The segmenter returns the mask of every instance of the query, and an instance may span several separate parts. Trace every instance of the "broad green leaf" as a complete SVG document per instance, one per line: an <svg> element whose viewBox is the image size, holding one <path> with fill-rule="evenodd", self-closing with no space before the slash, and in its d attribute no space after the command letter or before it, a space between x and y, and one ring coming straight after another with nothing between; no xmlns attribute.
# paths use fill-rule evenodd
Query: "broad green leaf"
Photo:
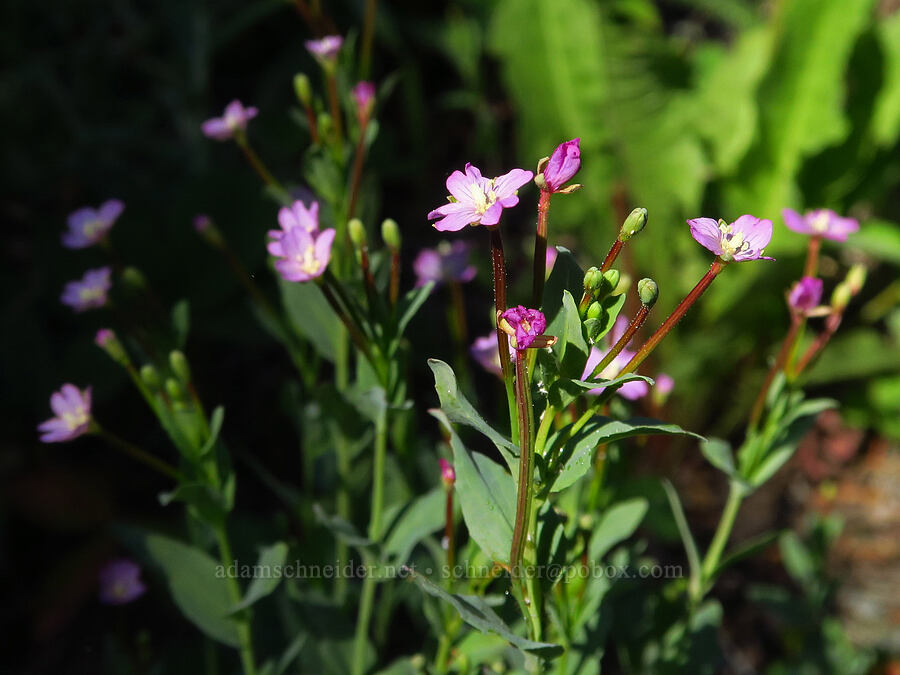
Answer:
<svg viewBox="0 0 900 675"><path fill-rule="evenodd" d="M577 377L581 375L588 355L589 347L584 337L581 319L579 315L577 304L569 290L563 290L563 306L552 322L548 326L545 333L557 337L557 341L552 350L560 364L560 372L563 377Z"/></svg>
<svg viewBox="0 0 900 675"><path fill-rule="evenodd" d="M564 444L557 458L551 466L557 468L558 472L550 490L556 492L563 490L580 478L590 469L594 452L598 445L636 436L661 435L688 435L702 440L701 436L684 430L676 425L645 418L634 418L623 421L598 416L589 422L573 437ZM558 434L568 433L565 426Z"/></svg>
<svg viewBox="0 0 900 675"><path fill-rule="evenodd" d="M395 555L402 560L407 559L411 550L419 541L443 527L445 523L445 515L446 493L441 486L409 503L392 525L384 543L383 550L384 555Z"/></svg>
<svg viewBox="0 0 900 675"><path fill-rule="evenodd" d="M615 387L616 385L638 380L647 382L650 386L654 384L654 380L648 377L634 374L629 374L610 380L604 380L600 379L589 381L574 379L561 379L552 383L548 391L548 401L559 410L564 408L581 395L590 390L601 388Z"/></svg>
<svg viewBox="0 0 900 675"><path fill-rule="evenodd" d="M779 539L779 545L782 559L786 569L793 578L799 583L807 585L814 580L816 573L816 566L811 554L794 531L785 531Z"/></svg>
<svg viewBox="0 0 900 675"><path fill-rule="evenodd" d="M285 281L279 277L278 281L282 296L282 301L293 329L308 340L320 355L329 360L334 361L335 347L343 329L339 319L330 306L316 283L310 282L302 283Z"/></svg>
<svg viewBox="0 0 900 675"><path fill-rule="evenodd" d="M726 476L733 477L736 472L731 445L727 441L716 438L711 438L700 444L701 451L705 458L716 468L723 472Z"/></svg>
<svg viewBox="0 0 900 675"><path fill-rule="evenodd" d="M561 645L532 641L515 634L512 630L480 596L466 595L457 595L449 593L420 574L406 568L412 581L416 583L422 591L451 605L468 624L484 633L489 632L497 634L519 649L527 652L549 657L559 654L562 650Z"/></svg>
<svg viewBox="0 0 900 675"><path fill-rule="evenodd" d="M884 68L883 83L876 101L871 126L871 132L875 142L885 146L893 146L900 135L900 13L895 12L876 23L877 38L884 55Z"/></svg>
<svg viewBox="0 0 900 675"><path fill-rule="evenodd" d="M700 559L696 543L690 529L677 491L672 483L665 478L661 482L664 489L684 547L689 565L690 575L689 586L692 594L699 591L702 573Z"/></svg>
<svg viewBox="0 0 900 675"><path fill-rule="evenodd" d="M563 300L564 292L568 291L573 298L577 296L579 302L583 293L583 284L584 272L575 260L571 251L561 246L557 246L557 257L544 289L542 309L549 325L555 325L563 308Z"/></svg>
<svg viewBox="0 0 900 675"><path fill-rule="evenodd" d="M617 503L605 510L590 539L588 558L589 564L601 562L603 558L612 547L631 536L643 520L649 507L649 503L646 499L640 497L630 499Z"/></svg>
<svg viewBox="0 0 900 675"><path fill-rule="evenodd" d="M359 548L369 547L372 543L369 539L360 534L353 524L336 515L330 515L323 510L320 504L313 504L313 512L318 522L324 526L337 538L352 546Z"/></svg>
<svg viewBox="0 0 900 675"><path fill-rule="evenodd" d="M145 559L162 572L174 602L188 619L209 637L232 647L240 645L235 622L228 615L233 605L226 577L228 570L202 550L165 536L141 530L128 528L124 533L127 544L134 547L138 556Z"/></svg>
<svg viewBox="0 0 900 675"><path fill-rule="evenodd" d="M501 466L482 454L471 453L462 444L446 415L441 410L432 410L431 414L441 423L450 435L450 442L453 452L456 475L455 489L469 534L491 559L502 563L508 562L515 519L516 503L516 488L512 478Z"/></svg>
<svg viewBox="0 0 900 675"><path fill-rule="evenodd" d="M272 593L281 581L283 568L288 552L288 546L283 542L278 542L262 549L257 563L254 569L254 576L241 601L232 609L232 613L237 612L250 606L256 602Z"/></svg>
<svg viewBox="0 0 900 675"><path fill-rule="evenodd" d="M515 474L518 470L518 459L519 451L518 446L513 444L488 424L467 400L459 390L455 374L449 364L437 359L429 359L428 364L432 371L435 379L435 387L441 404L441 408L451 422L462 424L474 428L491 440L501 453L510 469Z"/></svg>

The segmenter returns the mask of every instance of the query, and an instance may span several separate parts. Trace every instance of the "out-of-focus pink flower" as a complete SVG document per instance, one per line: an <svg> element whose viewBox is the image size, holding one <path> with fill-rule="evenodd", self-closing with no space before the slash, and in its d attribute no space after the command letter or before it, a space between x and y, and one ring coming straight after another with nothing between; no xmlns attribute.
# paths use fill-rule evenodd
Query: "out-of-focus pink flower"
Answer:
<svg viewBox="0 0 900 675"><path fill-rule="evenodd" d="M68 231L64 232L61 237L63 245L68 248L75 249L87 248L103 240L116 221L124 210L124 203L116 199L111 199L100 205L97 209L85 207L72 212L67 219Z"/></svg>
<svg viewBox="0 0 900 675"><path fill-rule="evenodd" d="M514 339L513 347L520 351L528 348L537 342L541 342L536 347L548 346L539 340L546 329L546 320L544 314L536 309L530 309L521 305L508 309L501 316L501 328Z"/></svg>
<svg viewBox="0 0 900 675"><path fill-rule="evenodd" d="M502 370L497 347L497 335L493 333L488 335L477 338L470 347L470 353L475 360L487 371L502 377Z"/></svg>
<svg viewBox="0 0 900 675"><path fill-rule="evenodd" d="M329 229L319 232L309 232L301 227L295 227L284 233L279 242L271 242L270 247L277 243L280 250L280 254L275 262L275 268L286 281L302 282L309 281L322 275L325 271L330 259L331 249L336 233L335 229Z"/></svg>
<svg viewBox="0 0 900 675"><path fill-rule="evenodd" d="M842 217L830 209L821 209L808 211L804 216L790 209L784 208L782 213L786 226L790 229L799 233L819 236L836 241L842 242L846 240L848 235L859 230L859 223L856 219Z"/></svg>
<svg viewBox="0 0 900 675"><path fill-rule="evenodd" d="M558 192L563 189L564 184L568 181L579 171L581 164L580 156L579 137L561 144L555 149L543 171L543 177L546 189L552 192Z"/></svg>
<svg viewBox="0 0 900 675"><path fill-rule="evenodd" d="M356 107L358 118L363 119L368 118L374 105L376 89L373 83L365 81L359 81L353 88L351 93Z"/></svg>
<svg viewBox="0 0 900 675"><path fill-rule="evenodd" d="M231 139L238 133L242 133L246 130L248 122L258 114L258 109L254 107L245 108L239 100L234 100L226 106L223 116L209 119L202 124L202 132L208 137L220 141L225 141Z"/></svg>
<svg viewBox="0 0 900 675"><path fill-rule="evenodd" d="M451 488L455 482L456 476L453 465L442 457L439 461L442 481L447 488Z"/></svg>
<svg viewBox="0 0 900 675"><path fill-rule="evenodd" d="M436 249L424 249L419 252L413 264L414 271L417 277L417 286L422 286L429 282L441 283L465 283L473 279L477 271L475 267L469 264L470 247L465 241L457 240L452 243L446 242L441 242Z"/></svg>
<svg viewBox="0 0 900 675"><path fill-rule="evenodd" d="M312 201L308 209L302 201L297 200L289 207L282 207L278 214L278 220L282 230L270 230L268 234L270 241L267 246L269 253L275 256L283 256L281 241L284 235L293 229L298 228L312 234L318 232L319 226L318 214L319 210L318 202Z"/></svg>
<svg viewBox="0 0 900 675"><path fill-rule="evenodd" d="M197 214L193 220L193 225L196 232L202 234L208 230L212 224L212 220L210 216L206 214Z"/></svg>
<svg viewBox="0 0 900 675"><path fill-rule="evenodd" d="M310 40L305 42L306 49L318 60L322 63L330 65L334 63L343 44L344 38L338 35L330 35L317 40Z"/></svg>
<svg viewBox="0 0 900 675"><path fill-rule="evenodd" d="M654 389L663 397L668 396L674 388L674 379L666 373L659 373L655 378L655 385Z"/></svg>
<svg viewBox="0 0 900 675"><path fill-rule="evenodd" d="M450 202L428 213L428 220L437 220L433 227L440 231L459 231L467 225L478 225L493 226L498 223L503 209L515 206L518 202L517 190L532 179L534 173L521 169L514 169L505 175L491 179L484 178L478 168L467 162L465 172L455 171L449 176L446 182L447 189L450 193Z"/></svg>
<svg viewBox="0 0 900 675"><path fill-rule="evenodd" d="M107 266L100 268L87 270L82 279L69 282L65 285L61 298L61 302L71 307L78 313L89 309L102 307L107 304L108 294L111 287L111 268Z"/></svg>
<svg viewBox="0 0 900 675"><path fill-rule="evenodd" d="M105 349L110 342L116 339L115 333L111 329L103 328L98 330L95 336L95 344L100 347Z"/></svg>
<svg viewBox="0 0 900 675"><path fill-rule="evenodd" d="M636 353L632 351L624 349L599 373L599 379L609 380L614 378L631 359ZM627 382L619 387L615 393L629 400L634 400L644 397L649 391L649 386L646 381L636 380ZM594 346L588 357L582 376L582 380L586 380L605 356L606 352ZM585 392L590 395L598 395L604 391L605 387L595 388Z"/></svg>
<svg viewBox="0 0 900 675"><path fill-rule="evenodd" d="M41 423L38 427L38 431L42 434L40 440L46 443L70 441L88 432L91 424L91 390L89 386L84 392L71 383L62 384L61 389L51 395L50 404L52 410L56 416Z"/></svg>
<svg viewBox="0 0 900 675"><path fill-rule="evenodd" d="M804 276L801 280L795 283L788 295L788 305L792 311L803 314L807 313L819 305L823 292L823 280L815 277Z"/></svg>
<svg viewBox="0 0 900 675"><path fill-rule="evenodd" d="M546 251L545 266L546 273L548 276L551 272L558 256L558 252L554 246L549 246Z"/></svg>
<svg viewBox="0 0 900 675"><path fill-rule="evenodd" d="M751 215L742 215L730 225L722 220L716 221L710 218L698 218L688 220L693 238L703 246L715 254L724 262L737 261L747 261L760 259L773 260L773 258L763 256L764 249L770 242L773 230L771 221L757 218Z"/></svg>
<svg viewBox="0 0 900 675"><path fill-rule="evenodd" d="M109 562L101 570L99 574L99 598L101 603L109 605L121 605L129 603L135 600L146 592L146 587L140 578L141 570L137 563L129 559L121 558Z"/></svg>

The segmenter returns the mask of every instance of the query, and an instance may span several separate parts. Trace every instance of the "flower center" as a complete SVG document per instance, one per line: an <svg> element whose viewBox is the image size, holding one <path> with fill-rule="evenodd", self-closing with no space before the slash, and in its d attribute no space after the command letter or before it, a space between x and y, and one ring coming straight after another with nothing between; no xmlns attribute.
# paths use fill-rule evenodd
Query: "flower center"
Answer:
<svg viewBox="0 0 900 675"><path fill-rule="evenodd" d="M89 417L85 408L80 406L73 411L69 411L62 414L60 418L66 425L72 431L89 422Z"/></svg>
<svg viewBox="0 0 900 675"><path fill-rule="evenodd" d="M520 323L520 326L525 333L530 333L531 331L531 327L530 322L526 319L522 319Z"/></svg>
<svg viewBox="0 0 900 675"><path fill-rule="evenodd" d="M474 207L478 213L483 215L496 201L497 197L493 189L493 181L486 181L491 186L486 193L480 183L474 183L472 187L472 194Z"/></svg>
<svg viewBox="0 0 900 675"><path fill-rule="evenodd" d="M103 233L104 223L99 220L91 220L83 226L83 232L84 236L90 239L96 238Z"/></svg>
<svg viewBox="0 0 900 675"><path fill-rule="evenodd" d="M99 287L86 287L79 290L79 298L83 303L87 303L96 301L99 302L104 300L104 290Z"/></svg>
<svg viewBox="0 0 900 675"><path fill-rule="evenodd" d="M721 233L720 240L720 245L723 251L722 259L727 261L732 259L735 254L749 250L750 247L749 242L745 241L743 232L734 233L731 225L720 221L719 228Z"/></svg>
<svg viewBox="0 0 900 675"><path fill-rule="evenodd" d="M818 233L823 233L828 230L829 220L829 216L827 212L820 212L813 217L810 223L811 228Z"/></svg>
<svg viewBox="0 0 900 675"><path fill-rule="evenodd" d="M296 256L296 261L304 273L311 275L318 273L322 266L321 261L317 260L315 256L315 248L313 244L309 244L304 251Z"/></svg>

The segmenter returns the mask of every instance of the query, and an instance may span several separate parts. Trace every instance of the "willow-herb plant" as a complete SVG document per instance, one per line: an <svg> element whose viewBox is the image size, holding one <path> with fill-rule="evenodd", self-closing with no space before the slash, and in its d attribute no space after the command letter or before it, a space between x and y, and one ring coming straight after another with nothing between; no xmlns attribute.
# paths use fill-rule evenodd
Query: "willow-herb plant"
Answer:
<svg viewBox="0 0 900 675"><path fill-rule="evenodd" d="M211 216L198 216L194 226L242 283L262 324L283 346L298 375L296 401L303 426L325 431L304 434L304 475L314 475L321 445L333 450L335 477L329 494L314 502L312 484L305 484L302 497L252 458L242 457L306 525L335 535L326 557L343 565L355 558L366 571L358 585L342 573L320 588L285 579L281 586L286 643L275 653L259 654L253 606L277 592L281 579L244 584L226 571L236 565L228 527L237 489L231 454L223 439L224 408L206 412L185 353L190 318L186 301L166 312L139 270L122 267L109 236L125 205L116 200L72 214L62 243L73 250L100 244L112 260L67 286L61 300L76 311L109 310L118 330L101 329L95 343L125 370L178 453L173 464L101 427L92 409L91 390L66 384L50 398L55 417L40 425L41 441L58 443L93 433L173 483L160 502L185 504L190 543L135 528L121 531L138 555L161 570L179 607L210 639L236 649L245 674L283 672L301 658L311 673L334 657L353 675L371 672L395 607L393 577L408 576L425 594L417 597L435 639L409 664L420 672L470 672L487 661L530 672L590 673L609 629L603 602L616 577L595 570L621 569L646 559L619 545L638 528L648 507L644 497L604 504L608 459L628 438L670 434L698 440L702 454L729 480L729 495L713 539L702 556L671 483L663 484L688 557L689 577L669 582L662 595L679 606L666 627L674 645L661 659L687 669L692 642L716 611L708 595L726 566L770 541L770 536L726 551L743 499L770 479L789 458L814 416L834 402L806 399L798 384L837 330L850 301L862 288L866 270L855 266L822 305L824 286L816 271L823 238L841 242L856 224L829 211L783 212L788 228L811 235L802 278L785 294L791 319L786 337L750 413L744 443L734 452L725 441L702 438L671 423L628 415L629 403L647 395L662 401L673 384L664 372L651 379L637 371L717 278L734 264L773 260L762 255L773 234L772 221L745 214L732 222L699 217L688 221L690 235L714 256L706 273L648 337L643 338L661 290L651 277L632 284L615 266L622 249L649 223L646 208L628 213L605 259L584 271L566 248L549 246L551 199L574 193L582 156L578 138L562 143L531 172L517 168L491 179L470 163L447 178L448 202L426 214L439 232L456 233L474 226L487 228L495 308L471 354L502 378L507 418L495 429L467 398L466 323L461 286L476 277L469 245L456 240L422 252L415 260L416 287L401 294L402 240L398 223L384 219L377 247L364 222L370 211L363 177L368 151L376 135L378 92L367 80L349 87L350 57L339 35L306 43L320 68L327 95L317 98L309 76L299 73L293 82L309 142L304 177L315 198L294 200L291 184L277 180L251 145L249 123L259 112L236 101L202 127L207 137L235 142L278 206L265 242L281 302L257 285ZM409 323L434 290L443 284L449 289L448 313L457 371L440 359L428 360L441 408L429 411L439 422L452 461L430 462L433 490L414 498L419 463L409 453ZM530 297L511 303L501 221L505 210L519 205L518 192L533 180L539 191ZM314 615L324 589L339 615L352 615L349 643L308 638L317 626L291 607L297 602ZM261 548L259 565L286 565L291 546L277 540ZM469 427L492 443L503 465L469 447L478 441L460 428ZM127 293L139 311L120 311L112 296ZM621 315L628 294L635 294L637 310L630 320ZM804 335L820 318L825 323L811 340ZM352 508L360 496L369 498L366 512ZM364 73L370 56L365 45L359 59ZM488 635L482 643L467 626Z"/></svg>

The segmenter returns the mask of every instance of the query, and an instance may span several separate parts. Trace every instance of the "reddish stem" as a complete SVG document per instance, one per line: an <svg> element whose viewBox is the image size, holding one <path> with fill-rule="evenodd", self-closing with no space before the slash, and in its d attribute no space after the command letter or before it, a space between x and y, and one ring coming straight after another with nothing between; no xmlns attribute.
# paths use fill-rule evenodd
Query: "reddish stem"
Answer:
<svg viewBox="0 0 900 675"><path fill-rule="evenodd" d="M819 253L821 247L822 237L819 235L813 235L810 239L804 270L804 276L811 277L815 277L817 273Z"/></svg>
<svg viewBox="0 0 900 675"><path fill-rule="evenodd" d="M641 307L619 340L613 345L609 351L593 370L590 376L586 379L591 380L597 377L614 359L626 346L644 323L649 313L650 307L642 304Z"/></svg>
<svg viewBox="0 0 900 675"><path fill-rule="evenodd" d="M604 273L609 270L621 251L624 243L621 240L617 239L610 249L600 268L601 273Z"/></svg>
<svg viewBox="0 0 900 675"><path fill-rule="evenodd" d="M495 307L498 315L503 313L507 309L506 298L506 270L502 236L498 227L489 227L491 244L492 264L494 283ZM504 379L508 379L512 376L507 334L498 327L496 328L499 356Z"/></svg>
<svg viewBox="0 0 900 675"><path fill-rule="evenodd" d="M843 314L839 311L831 314L826 321L825 329L814 341L798 361L796 367L792 373L794 377L798 376L809 364L812 360L818 356L827 344L837 330L841 323Z"/></svg>
<svg viewBox="0 0 900 675"><path fill-rule="evenodd" d="M548 190L541 190L538 206L538 213L534 254L533 299L532 307L537 308L541 306L546 274L546 259L548 228L548 214L552 192Z"/></svg>

